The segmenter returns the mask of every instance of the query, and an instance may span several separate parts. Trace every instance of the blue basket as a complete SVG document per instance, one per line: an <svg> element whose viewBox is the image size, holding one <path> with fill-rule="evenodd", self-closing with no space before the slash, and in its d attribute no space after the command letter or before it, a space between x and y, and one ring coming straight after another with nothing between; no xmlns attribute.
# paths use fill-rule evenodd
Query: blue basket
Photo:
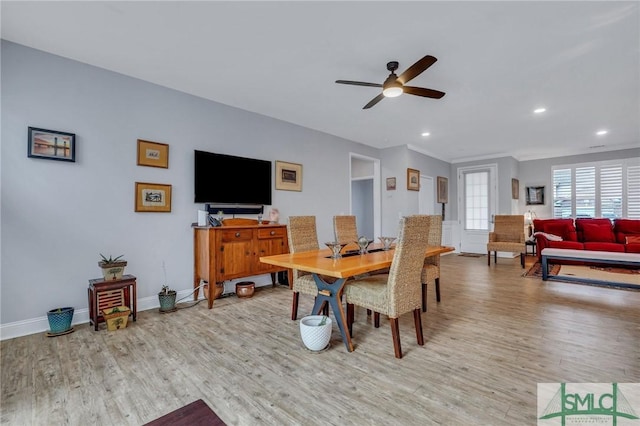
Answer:
<svg viewBox="0 0 640 426"><path fill-rule="evenodd" d="M74 312L74 307L65 307L51 310L47 312L48 321L50 326L50 333L54 334L61 333L68 331L71 327L72 320Z"/></svg>

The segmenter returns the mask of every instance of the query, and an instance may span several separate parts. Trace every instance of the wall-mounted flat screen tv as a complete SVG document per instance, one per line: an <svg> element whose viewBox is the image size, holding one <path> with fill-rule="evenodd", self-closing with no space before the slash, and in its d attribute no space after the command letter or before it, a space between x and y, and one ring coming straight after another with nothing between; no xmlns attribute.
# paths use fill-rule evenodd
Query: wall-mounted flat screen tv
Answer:
<svg viewBox="0 0 640 426"><path fill-rule="evenodd" d="M271 205L272 199L272 165L270 161L227 155L195 150L195 203L243 204L260 205Z"/></svg>

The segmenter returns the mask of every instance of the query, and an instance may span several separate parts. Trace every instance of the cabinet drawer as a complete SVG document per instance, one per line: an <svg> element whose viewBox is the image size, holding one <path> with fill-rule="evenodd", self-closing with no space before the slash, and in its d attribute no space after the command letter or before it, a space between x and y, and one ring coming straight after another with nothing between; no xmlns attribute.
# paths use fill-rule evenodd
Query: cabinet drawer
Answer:
<svg viewBox="0 0 640 426"><path fill-rule="evenodd" d="M277 238L286 237L286 228L280 227L276 228L270 228L258 229L258 238L260 239Z"/></svg>
<svg viewBox="0 0 640 426"><path fill-rule="evenodd" d="M233 230L228 230L222 231L222 242L243 241L252 239L253 233L251 229L237 229Z"/></svg>

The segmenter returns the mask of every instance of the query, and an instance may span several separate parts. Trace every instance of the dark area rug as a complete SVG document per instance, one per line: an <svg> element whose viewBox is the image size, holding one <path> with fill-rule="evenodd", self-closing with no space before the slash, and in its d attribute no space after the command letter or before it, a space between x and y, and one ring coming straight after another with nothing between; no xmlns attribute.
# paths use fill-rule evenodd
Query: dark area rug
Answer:
<svg viewBox="0 0 640 426"><path fill-rule="evenodd" d="M635 291L639 290L634 288L622 287L615 285L621 283L626 283L640 286L640 270L636 269L620 267L612 267L564 265L551 264L550 268L549 275L556 276L556 280L574 284L581 284L588 285L603 286ZM542 266L540 262L536 262L528 271L523 274L524 277L542 279ZM573 281L577 278L583 278L589 280L599 280L612 283L610 284L605 284L586 281ZM563 281L563 276L571 277L573 280Z"/></svg>

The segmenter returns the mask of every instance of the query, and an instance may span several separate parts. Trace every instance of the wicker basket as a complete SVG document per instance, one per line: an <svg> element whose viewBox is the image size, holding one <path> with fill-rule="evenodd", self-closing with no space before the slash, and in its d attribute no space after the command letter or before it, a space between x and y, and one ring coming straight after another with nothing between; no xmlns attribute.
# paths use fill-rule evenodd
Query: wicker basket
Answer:
<svg viewBox="0 0 640 426"><path fill-rule="evenodd" d="M126 306L118 306L109 308L102 311L105 320L109 331L114 331L120 329L126 328L128 320L130 313L130 309Z"/></svg>

